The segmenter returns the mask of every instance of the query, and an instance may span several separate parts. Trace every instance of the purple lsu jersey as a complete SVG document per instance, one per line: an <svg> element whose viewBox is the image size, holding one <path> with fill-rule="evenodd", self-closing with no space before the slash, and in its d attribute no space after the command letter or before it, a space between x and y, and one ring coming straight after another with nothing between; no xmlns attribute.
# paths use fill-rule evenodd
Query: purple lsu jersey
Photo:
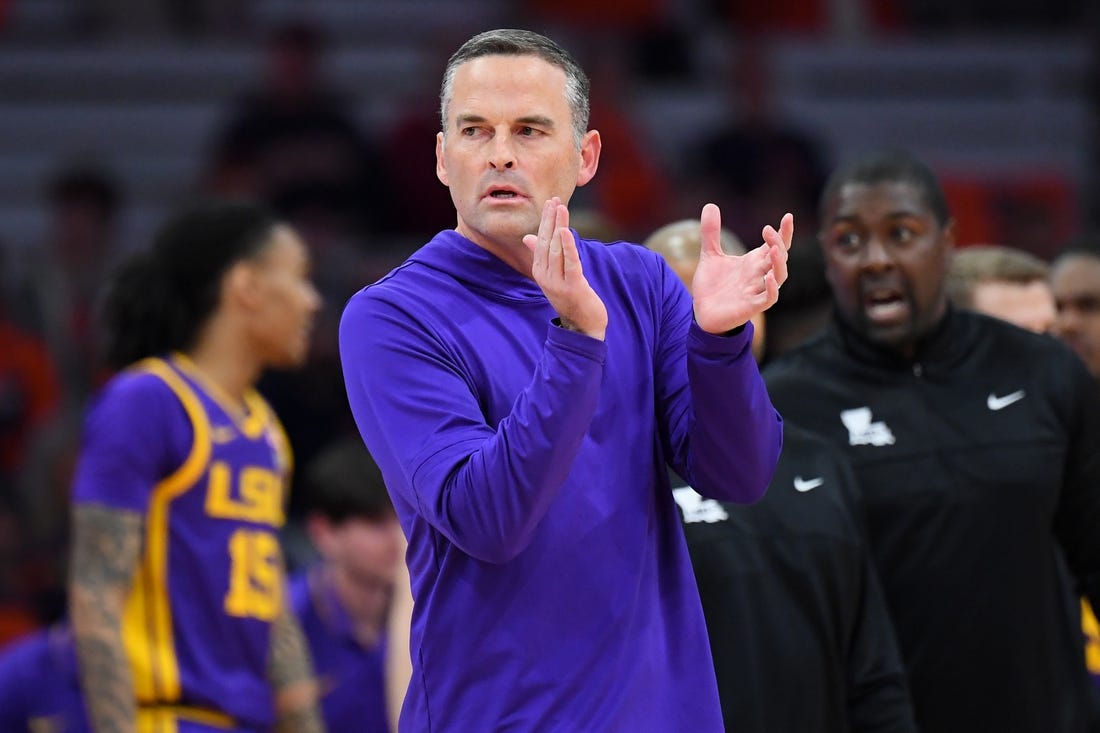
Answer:
<svg viewBox="0 0 1100 733"><path fill-rule="evenodd" d="M132 669L141 730L174 733L201 722L214 728L248 730L268 728L274 720L273 696L266 675L271 625L283 605L283 562L276 531L284 522L284 498L291 457L286 437L272 411L255 391L247 393L245 415L201 376L187 357L177 354L168 359L147 359L113 378L89 411L73 493L74 502L140 512L145 518L143 553L123 614L123 639Z"/></svg>
<svg viewBox="0 0 1100 733"><path fill-rule="evenodd" d="M33 633L14 642L0 653L0 731L7 733L84 733L90 730L79 688L70 629L66 625L61 624Z"/></svg>
<svg viewBox="0 0 1100 733"><path fill-rule="evenodd" d="M384 675L386 643L384 639L372 647L365 647L356 638L352 619L342 604L330 580L322 573L322 566L316 565L293 576L289 582L289 603L300 623L308 644L313 665L322 690L321 710L327 730L331 733L345 731L359 733L386 733L389 729L386 707Z"/></svg>

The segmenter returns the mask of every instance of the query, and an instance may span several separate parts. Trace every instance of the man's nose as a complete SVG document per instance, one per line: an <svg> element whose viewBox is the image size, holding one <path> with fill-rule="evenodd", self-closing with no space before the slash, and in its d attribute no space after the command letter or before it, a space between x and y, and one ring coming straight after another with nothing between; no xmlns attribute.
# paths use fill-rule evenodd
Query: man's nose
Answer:
<svg viewBox="0 0 1100 733"><path fill-rule="evenodd" d="M884 243L881 238L876 235L872 235L869 239L866 246L862 263L863 267L869 269L880 269L891 267L894 263L892 255L888 248Z"/></svg>
<svg viewBox="0 0 1100 733"><path fill-rule="evenodd" d="M509 135L503 135L497 134L490 146L489 157L489 164L491 168L499 170L506 169L512 169L515 165L515 158L514 149L509 139Z"/></svg>

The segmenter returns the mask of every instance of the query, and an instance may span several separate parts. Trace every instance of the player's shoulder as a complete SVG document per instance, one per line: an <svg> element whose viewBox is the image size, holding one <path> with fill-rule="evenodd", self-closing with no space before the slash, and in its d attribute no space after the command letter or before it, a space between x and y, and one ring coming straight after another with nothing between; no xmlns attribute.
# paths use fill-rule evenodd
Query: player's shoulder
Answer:
<svg viewBox="0 0 1100 733"><path fill-rule="evenodd" d="M166 360L161 358L149 358L136 363L119 372L109 379L92 400L91 405L91 412L122 410L148 414L160 408L178 403L178 389L173 389L173 383L183 383Z"/></svg>

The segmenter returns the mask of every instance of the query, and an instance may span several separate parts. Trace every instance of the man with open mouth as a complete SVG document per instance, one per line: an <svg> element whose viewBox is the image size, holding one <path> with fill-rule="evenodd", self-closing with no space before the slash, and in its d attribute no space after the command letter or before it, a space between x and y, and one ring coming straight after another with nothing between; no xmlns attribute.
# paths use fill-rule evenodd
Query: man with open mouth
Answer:
<svg viewBox="0 0 1100 733"><path fill-rule="evenodd" d="M851 460L866 509L870 541L907 668L919 729L944 733L984 730L1059 733L1095 730L1100 700L1085 671L1076 589L1095 605L1100 599L1100 462L1100 396L1084 364L1065 345L983 315L951 308L946 297L945 280L956 231L937 178L925 164L902 152L885 152L858 159L834 173L822 196L820 241L834 304L834 320L824 333L772 363L764 373L772 399L785 418L822 434Z"/></svg>

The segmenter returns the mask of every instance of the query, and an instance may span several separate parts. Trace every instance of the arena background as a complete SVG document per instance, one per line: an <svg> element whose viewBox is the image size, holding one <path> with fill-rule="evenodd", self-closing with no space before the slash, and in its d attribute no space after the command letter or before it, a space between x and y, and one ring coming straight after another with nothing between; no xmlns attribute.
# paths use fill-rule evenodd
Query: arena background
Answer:
<svg viewBox="0 0 1100 733"><path fill-rule="evenodd" d="M95 296L117 256L145 245L160 218L190 197L211 194L266 198L300 229L313 249L326 306L307 370L268 376L263 387L287 424L300 463L351 429L335 354L335 325L344 299L454 219L446 190L433 176L439 78L448 54L471 33L494 27L527 27L547 33L578 54L593 80L593 126L604 133L604 158L594 184L578 191L572 208L578 229L601 238L639 240L665 221L696 214L707 199L721 203L728 224L749 240L787 209L795 211L799 244L811 247L816 193L831 166L866 148L900 145L929 160L944 181L963 244L1004 243L1048 257L1064 242L1094 230L1099 216L1100 11L1095 4L1065 0L825 0L752 3L741 0L536 1L467 0L0 0L0 643L63 614L68 482L84 405L105 376L96 363ZM286 540L292 561L309 554L293 525Z"/></svg>

